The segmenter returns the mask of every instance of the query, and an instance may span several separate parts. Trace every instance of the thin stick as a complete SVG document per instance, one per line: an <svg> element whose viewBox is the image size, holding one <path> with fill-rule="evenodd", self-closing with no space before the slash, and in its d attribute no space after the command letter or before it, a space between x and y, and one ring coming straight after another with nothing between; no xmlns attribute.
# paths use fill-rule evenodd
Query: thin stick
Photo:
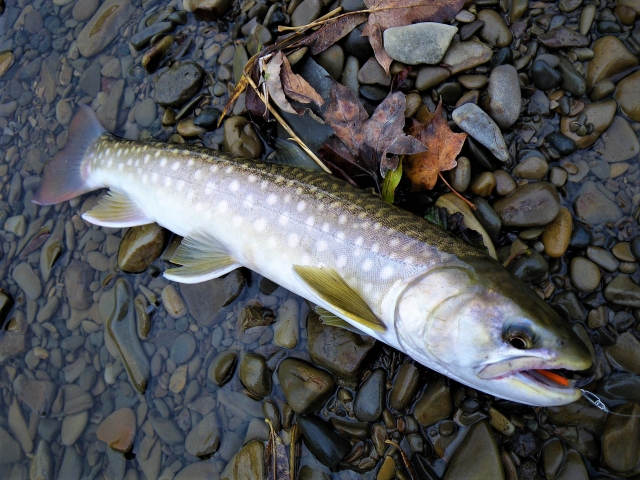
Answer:
<svg viewBox="0 0 640 480"><path fill-rule="evenodd" d="M477 209L476 205L475 205L465 198L452 187L445 179L441 172L439 172L438 175L451 191L468 205L472 210L476 210Z"/></svg>
<svg viewBox="0 0 640 480"><path fill-rule="evenodd" d="M323 16L308 24L301 26L295 27L279 26L278 29L279 32L286 31L301 31L306 29L315 27L323 24L342 11L344 7L338 7Z"/></svg>
<svg viewBox="0 0 640 480"><path fill-rule="evenodd" d="M255 83L249 75L245 75L245 77L263 103L266 105L271 113L298 145L327 173L332 173L315 154L312 150L309 149L306 145L295 133L270 103L266 102Z"/></svg>

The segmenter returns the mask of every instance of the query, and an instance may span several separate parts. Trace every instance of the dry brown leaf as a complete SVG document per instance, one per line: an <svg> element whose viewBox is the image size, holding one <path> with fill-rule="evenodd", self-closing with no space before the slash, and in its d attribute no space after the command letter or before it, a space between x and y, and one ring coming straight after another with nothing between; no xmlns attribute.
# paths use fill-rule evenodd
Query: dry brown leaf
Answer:
<svg viewBox="0 0 640 480"><path fill-rule="evenodd" d="M263 76L268 89L269 95L276 105L286 112L295 114L296 112L286 98L281 79L281 74L283 62L286 58L280 50L269 60L265 67Z"/></svg>
<svg viewBox="0 0 640 480"><path fill-rule="evenodd" d="M343 16L334 21L328 23L320 29L300 41L299 45L305 45L309 47L312 55L317 55L338 41L351 32L354 28L367 20L367 15L363 12Z"/></svg>
<svg viewBox="0 0 640 480"><path fill-rule="evenodd" d="M405 121L404 113L406 105L405 95L400 92L391 93L376 109L370 119L354 92L342 85L334 81L331 93L331 101L324 115L324 119L334 130L336 134L356 157L362 160L367 170L372 175L376 175L382 166L382 177L387 169L394 169L397 165L397 158L395 165L386 158L388 154L411 154L423 151L427 148L414 138L405 134L403 130Z"/></svg>
<svg viewBox="0 0 640 480"><path fill-rule="evenodd" d="M440 101L431 122L427 125L415 121L409 129L409 133L421 141L427 147L426 151L405 157L404 172L411 181L413 191L422 190L429 190L434 187L440 172L452 169L457 165L456 158L460 151L467 136L466 133L453 133L442 114L442 102Z"/></svg>
<svg viewBox="0 0 640 480"><path fill-rule="evenodd" d="M280 77L285 94L290 98L299 102L307 104L313 101L320 106L324 104L324 101L315 89L305 80L299 75L294 73L286 56L279 52L282 57L282 67Z"/></svg>
<svg viewBox="0 0 640 480"><path fill-rule="evenodd" d="M223 120L229 112L233 107L239 96L245 91L248 84L247 78L244 76L242 76L229 99L222 112L218 121L218 127L220 126Z"/></svg>
<svg viewBox="0 0 640 480"><path fill-rule="evenodd" d="M384 50L382 33L389 28L408 25L421 22L450 22L464 5L464 0L364 0L370 12L367 24L363 30L363 35L368 36L376 58L388 74L392 60Z"/></svg>
<svg viewBox="0 0 640 480"><path fill-rule="evenodd" d="M273 428L271 423L267 418L266 422L268 423L270 432L265 451L266 477L267 480L289 480L289 459L286 452L286 449L279 435Z"/></svg>

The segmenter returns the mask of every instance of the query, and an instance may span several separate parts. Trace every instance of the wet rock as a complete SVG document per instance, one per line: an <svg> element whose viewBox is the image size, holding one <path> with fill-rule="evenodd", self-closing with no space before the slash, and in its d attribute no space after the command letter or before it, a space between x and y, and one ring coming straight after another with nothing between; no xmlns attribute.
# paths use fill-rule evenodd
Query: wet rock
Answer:
<svg viewBox="0 0 640 480"><path fill-rule="evenodd" d="M598 392L602 393L608 397L619 400L625 400L632 401L637 403L640 399L640 377L633 374L618 372L614 372L602 383L598 387Z"/></svg>
<svg viewBox="0 0 640 480"><path fill-rule="evenodd" d="M457 32L457 28L449 25L438 23L424 22L403 26L388 28L383 32L384 48L388 55L395 60L409 65L426 64L439 64L450 44L453 37Z"/></svg>
<svg viewBox="0 0 640 480"><path fill-rule="evenodd" d="M38 299L41 293L42 289L41 283L39 278L28 263L24 262L17 265L13 270L13 278L20 288L24 291L28 298L34 300Z"/></svg>
<svg viewBox="0 0 640 480"><path fill-rule="evenodd" d="M565 450L561 442L556 438L552 438L543 445L541 457L542 469L547 479L548 478L555 478L556 475L561 465L565 455Z"/></svg>
<svg viewBox="0 0 640 480"><path fill-rule="evenodd" d="M479 32L480 38L491 45L499 47L506 47L510 45L512 40L512 34L505 21L499 13L493 10L487 9L483 9L478 12L476 20L484 23L483 27Z"/></svg>
<svg viewBox="0 0 640 480"><path fill-rule="evenodd" d="M62 455L62 461L58 473L58 478L64 478L70 480L80 480L83 470L83 459L77 451L75 446L69 446L64 448L64 452Z"/></svg>
<svg viewBox="0 0 640 480"><path fill-rule="evenodd" d="M5 50L0 52L0 77L6 73L13 64L15 59L13 52L9 50Z"/></svg>
<svg viewBox="0 0 640 480"><path fill-rule="evenodd" d="M586 249L586 254L589 259L605 270L613 272L619 268L620 262L606 249L600 247L590 246Z"/></svg>
<svg viewBox="0 0 640 480"><path fill-rule="evenodd" d="M252 440L239 451L229 462L221 474L222 479L234 480L257 479L266 478L264 455L265 457L263 441Z"/></svg>
<svg viewBox="0 0 640 480"><path fill-rule="evenodd" d="M166 21L164 22L160 22L154 23L132 35L130 41L134 48L139 51L146 47L154 36L157 35L169 32L174 28L171 22Z"/></svg>
<svg viewBox="0 0 640 480"><path fill-rule="evenodd" d="M578 149L584 149L593 144L600 136L604 132L609 128L614 118L617 108L617 104L614 99L588 104L581 113L586 115L585 124L593 124L593 132L582 137L571 131L571 123L575 121L575 117L561 117L560 129L561 133L575 142Z"/></svg>
<svg viewBox="0 0 640 480"><path fill-rule="evenodd" d="M580 454L574 450L569 450L566 455L564 463L559 470L558 475L554 478L557 480L587 480L590 478L583 460Z"/></svg>
<svg viewBox="0 0 640 480"><path fill-rule="evenodd" d="M285 348L291 349L295 348L298 342L299 332L299 322L300 324L299 313L300 307L297 300L290 298L285 301L282 306L278 308L277 315L277 322L274 329L274 339L275 343Z"/></svg>
<svg viewBox="0 0 640 480"><path fill-rule="evenodd" d="M351 450L351 445L349 441L339 435L326 423L316 417L308 417L300 416L297 420L298 424L306 445L310 452L322 463L331 469L335 468L338 464Z"/></svg>
<svg viewBox="0 0 640 480"><path fill-rule="evenodd" d="M260 355L252 353L246 353L242 359L239 368L239 378L243 386L254 396L260 398L267 396L271 391L272 386L271 375L264 357Z"/></svg>
<svg viewBox="0 0 640 480"><path fill-rule="evenodd" d="M44 417L49 413L52 405L56 397L57 391L56 384L50 381L38 380L32 380L28 379L21 383L19 398L26 404L36 413L40 416Z"/></svg>
<svg viewBox="0 0 640 480"><path fill-rule="evenodd" d="M466 191L469 185L471 178L471 166L469 158L460 156L457 160L457 166L449 172L449 180L453 188L460 193L462 193Z"/></svg>
<svg viewBox="0 0 640 480"><path fill-rule="evenodd" d="M72 15L75 20L79 22L85 21L92 17L100 5L99 0L80 0L75 3L72 11Z"/></svg>
<svg viewBox="0 0 640 480"><path fill-rule="evenodd" d="M394 409L401 411L408 407L411 403L420 385L420 373L417 367L406 360L401 366L396 376L391 390L389 396L389 406Z"/></svg>
<svg viewBox="0 0 640 480"><path fill-rule="evenodd" d="M332 327L324 324L315 313L310 313L307 320L308 347L311 361L315 364L330 371L345 382L345 386L355 387L360 367L366 355L375 344L375 340L370 337L356 334L341 328Z"/></svg>
<svg viewBox="0 0 640 480"><path fill-rule="evenodd" d="M586 91L586 80L578 71L569 60L561 56L559 59L558 69L562 75L562 80L560 87L564 90L570 93L576 97L582 96Z"/></svg>
<svg viewBox="0 0 640 480"><path fill-rule="evenodd" d="M175 424L172 420L166 419L156 410L151 410L148 415L148 419L153 429L162 441L170 445L174 445L183 444L185 440L184 434Z"/></svg>
<svg viewBox="0 0 640 480"><path fill-rule="evenodd" d="M546 226L541 238L541 240L545 248L545 253L552 258L560 258L567 250L570 242L573 222L571 213L566 207L561 207L557 215L553 221Z"/></svg>
<svg viewBox="0 0 640 480"><path fill-rule="evenodd" d="M164 308L171 317L175 319L178 319L184 316L188 313L188 309L176 288L172 285L168 285L163 288L161 296Z"/></svg>
<svg viewBox="0 0 640 480"><path fill-rule="evenodd" d="M415 88L419 91L423 91L433 87L439 84L450 77L451 73L445 68L437 66L427 66L419 69L415 82Z"/></svg>
<svg viewBox="0 0 640 480"><path fill-rule="evenodd" d="M386 372L381 369L376 369L371 374L363 383L360 387L355 398L353 407L354 413L359 420L369 422L374 422L378 420L382 414L384 407L384 399L386 391Z"/></svg>
<svg viewBox="0 0 640 480"><path fill-rule="evenodd" d="M14 463L20 460L22 456L22 450L19 443L15 440L13 438L4 428L0 427L0 451L3 453L0 456L0 464L9 464Z"/></svg>
<svg viewBox="0 0 640 480"><path fill-rule="evenodd" d="M515 177L530 180L542 180L548 172L548 164L543 158L536 156L530 156L517 165L512 172Z"/></svg>
<svg viewBox="0 0 640 480"><path fill-rule="evenodd" d="M415 404L413 415L420 424L426 427L430 426L450 416L454 408L452 396L449 387L445 386L441 379L438 378L429 383L422 396Z"/></svg>
<svg viewBox="0 0 640 480"><path fill-rule="evenodd" d="M520 113L521 99L521 94L517 71L512 65L502 65L493 69L489 78L489 83L485 108L487 112L493 119L497 125L503 128L508 128L516 122Z"/></svg>
<svg viewBox="0 0 640 480"><path fill-rule="evenodd" d="M592 87L602 80L609 78L628 69L638 65L638 60L616 36L603 36L595 41L592 48L595 54L594 58L588 62L586 72L586 78L588 86Z"/></svg>
<svg viewBox="0 0 640 480"><path fill-rule="evenodd" d="M592 225L611 222L616 222L622 218L623 213L619 206L602 192L600 190L594 182L588 181L583 184L579 194L574 199L574 211L576 216L585 223Z"/></svg>
<svg viewBox="0 0 640 480"><path fill-rule="evenodd" d="M291 25L295 27L309 24L319 17L323 5L320 0L303 0L291 15Z"/></svg>
<svg viewBox="0 0 640 480"><path fill-rule="evenodd" d="M636 92L640 91L640 72L636 72L621 80L617 85L614 96L620 106L621 111L632 120L637 122L640 121L640 100Z"/></svg>
<svg viewBox="0 0 640 480"><path fill-rule="evenodd" d="M185 62L160 74L155 85L154 100L163 107L168 107L179 108L198 93L202 85L204 77L204 70L197 64L193 62Z"/></svg>
<svg viewBox="0 0 640 480"><path fill-rule="evenodd" d="M61 435L62 444L68 446L75 444L78 439L85 429L88 421L89 416L87 410L73 415L69 415L65 416L62 422Z"/></svg>
<svg viewBox="0 0 640 480"><path fill-rule="evenodd" d="M243 289L246 282L240 270L235 270L223 277L218 278L205 282L194 284L180 284L180 291L189 308L190 315L203 327L207 327L213 324L217 314L221 309L234 301Z"/></svg>
<svg viewBox="0 0 640 480"><path fill-rule="evenodd" d="M453 40L441 63L448 65L451 71L451 74L455 74L461 71L469 69L488 62L491 58L493 53L491 47L479 41L475 40L461 42Z"/></svg>
<svg viewBox="0 0 640 480"><path fill-rule="evenodd" d="M562 74L543 60L538 60L533 63L530 74L536 87L541 90L551 90L558 86L562 80Z"/></svg>
<svg viewBox="0 0 640 480"><path fill-rule="evenodd" d="M224 150L235 156L246 158L259 158L262 152L262 144L251 123L246 118L239 116L228 118L224 123L224 135L223 142Z"/></svg>
<svg viewBox="0 0 640 480"><path fill-rule="evenodd" d="M233 2L230 0L188 0L185 4L185 9L192 12L199 20L210 21L216 20L225 15L229 10Z"/></svg>
<svg viewBox="0 0 640 480"><path fill-rule="evenodd" d="M455 109L451 115L455 123L472 137L487 148L498 160L505 161L509 160L509 154L505 143L499 128L489 116L481 108L474 104L469 103Z"/></svg>
<svg viewBox="0 0 640 480"><path fill-rule="evenodd" d="M225 384L232 378L237 362L237 355L235 352L225 351L217 355L212 361L208 369L207 378L212 382L220 386Z"/></svg>
<svg viewBox="0 0 640 480"><path fill-rule="evenodd" d="M192 428L186 438L185 447L188 453L206 460L220 448L220 438L221 434L218 419L218 413L214 411L208 414Z"/></svg>
<svg viewBox="0 0 640 480"><path fill-rule="evenodd" d="M318 410L324 403L335 388L335 382L332 376L327 372L316 368L308 363L301 360L288 358L284 360L280 365L278 369L278 378L283 390L286 399L292 410L301 415L312 413Z"/></svg>
<svg viewBox="0 0 640 480"><path fill-rule="evenodd" d="M559 132L552 132L545 137L545 138L553 148L559 152L562 156L566 156L571 154L578 148L576 142L571 138Z"/></svg>
<svg viewBox="0 0 640 480"><path fill-rule="evenodd" d="M583 257L574 257L571 261L570 268L571 280L574 287L581 292L590 292L598 288L601 278L600 271L596 265L589 260Z"/></svg>
<svg viewBox="0 0 640 480"><path fill-rule="evenodd" d="M119 278L112 291L109 307L111 311L107 323L107 332L119 354L132 384L139 393L144 394L150 372L148 359L138 339L135 315L133 305L133 293L130 285L125 279Z"/></svg>
<svg viewBox="0 0 640 480"><path fill-rule="evenodd" d="M366 85L376 85L389 86L391 83L391 76L385 72L381 65L377 61L376 59L372 57L364 63L358 72L357 78L360 83Z"/></svg>
<svg viewBox="0 0 640 480"><path fill-rule="evenodd" d="M120 105L124 90L125 84L125 80L118 80L111 88L109 96L102 107L97 110L96 113L102 125L109 131L114 131L117 127L118 117L120 109Z"/></svg>
<svg viewBox="0 0 640 480"><path fill-rule="evenodd" d="M91 57L102 51L119 33L121 28L133 15L135 8L129 0L106 0L87 23L80 33L77 40L78 49L83 56L87 58Z"/></svg>
<svg viewBox="0 0 640 480"><path fill-rule="evenodd" d="M602 448L604 459L607 465L617 472L625 472L636 469L640 461L640 451L637 447L640 442L640 406L636 403L626 403L612 409L613 412L621 415L609 415L606 422L604 434L602 438Z"/></svg>
<svg viewBox="0 0 640 480"><path fill-rule="evenodd" d="M176 474L173 480L211 479L218 479L220 475L217 465L207 462L202 462L198 463L193 463L185 467ZM260 478L259 476L254 478Z"/></svg>
<svg viewBox="0 0 640 480"><path fill-rule="evenodd" d="M601 153L602 157L611 163L629 160L637 156L640 151L640 142L637 134L625 119L620 116L616 116L607 131L602 134L601 138L604 143L604 148Z"/></svg>
<svg viewBox="0 0 640 480"><path fill-rule="evenodd" d="M496 212L505 226L522 227L529 227L544 226L553 220L557 215L560 209L558 193L555 187L551 184L547 182L539 182L535 183L530 183L520 186L510 195L494 203L493 207Z"/></svg>
<svg viewBox="0 0 640 480"><path fill-rule="evenodd" d="M509 263L507 270L522 281L527 282L538 283L544 280L546 277L549 267L547 260L539 253L534 249L529 249L528 254L519 256Z"/></svg>
<svg viewBox="0 0 640 480"><path fill-rule="evenodd" d="M444 480L504 478L503 465L491 427L485 420L471 426L464 438L453 454L444 476ZM469 458L478 459L470 463Z"/></svg>
<svg viewBox="0 0 640 480"><path fill-rule="evenodd" d="M129 408L122 408L112 413L102 421L96 432L97 438L109 445L111 449L118 452L125 453L131 450L136 434L136 414Z"/></svg>
<svg viewBox="0 0 640 480"><path fill-rule="evenodd" d="M25 339L25 335L20 332L4 332L0 337L0 364L13 357L22 353L26 350Z"/></svg>
<svg viewBox="0 0 640 480"><path fill-rule="evenodd" d="M50 449L48 443L43 439L41 439L36 450L36 452L31 464L30 471L30 478L35 479L45 479L53 478L53 469L54 465Z"/></svg>
<svg viewBox="0 0 640 480"><path fill-rule="evenodd" d="M579 33L564 26L560 26L551 29L548 31L538 35L538 40L544 45L549 48L580 47L585 47L589 45L590 41L587 37Z"/></svg>
<svg viewBox="0 0 640 480"><path fill-rule="evenodd" d="M640 286L633 282L630 276L626 275L617 275L605 288L604 295L607 300L617 305L629 307L640 308Z"/></svg>
<svg viewBox="0 0 640 480"><path fill-rule="evenodd" d="M334 44L316 57L317 63L327 71L335 80L339 81L343 72L345 61L345 56L344 51L340 45Z"/></svg>
<svg viewBox="0 0 640 480"><path fill-rule="evenodd" d="M170 358L178 365L187 363L192 357L196 349L197 345L195 338L189 333L183 333L174 340L170 352Z"/></svg>

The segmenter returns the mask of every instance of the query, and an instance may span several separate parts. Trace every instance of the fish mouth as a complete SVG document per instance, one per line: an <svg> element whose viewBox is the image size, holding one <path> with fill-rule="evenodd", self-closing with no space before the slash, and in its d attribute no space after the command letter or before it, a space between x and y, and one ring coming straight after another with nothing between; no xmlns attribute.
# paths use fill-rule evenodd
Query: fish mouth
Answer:
<svg viewBox="0 0 640 480"><path fill-rule="evenodd" d="M550 390L567 394L571 394L590 383L594 377L594 373L585 372L579 365L559 364L552 362L546 362L538 357L522 357L513 359L508 359L485 366L478 374L479 378L485 380L494 380L509 379L524 383L537 390Z"/></svg>

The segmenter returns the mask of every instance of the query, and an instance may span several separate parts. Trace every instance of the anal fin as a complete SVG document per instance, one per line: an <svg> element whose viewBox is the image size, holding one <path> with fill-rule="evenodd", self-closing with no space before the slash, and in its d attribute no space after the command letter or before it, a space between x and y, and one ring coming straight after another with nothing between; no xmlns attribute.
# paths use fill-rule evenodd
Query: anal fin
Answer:
<svg viewBox="0 0 640 480"><path fill-rule="evenodd" d="M119 228L143 225L153 223L154 219L148 217L146 213L124 193L114 189L110 189L98 202L98 204L90 210L82 215L82 218L91 223L101 226Z"/></svg>
<svg viewBox="0 0 640 480"><path fill-rule="evenodd" d="M331 312L321 307L316 306L315 310L323 324L331 326L337 328L341 328L354 333L362 335L366 334L350 324L341 318L335 315Z"/></svg>
<svg viewBox="0 0 640 480"><path fill-rule="evenodd" d="M183 266L167 269L164 273L164 277L170 280L183 283L197 283L216 278L232 271L241 266L215 238L203 230L196 230L184 238L172 257L171 262Z"/></svg>
<svg viewBox="0 0 640 480"><path fill-rule="evenodd" d="M374 314L361 296L349 286L335 269L309 266L294 265L293 269L307 288L328 304L338 313L352 320L356 323L373 330L382 332L386 330L385 326Z"/></svg>

